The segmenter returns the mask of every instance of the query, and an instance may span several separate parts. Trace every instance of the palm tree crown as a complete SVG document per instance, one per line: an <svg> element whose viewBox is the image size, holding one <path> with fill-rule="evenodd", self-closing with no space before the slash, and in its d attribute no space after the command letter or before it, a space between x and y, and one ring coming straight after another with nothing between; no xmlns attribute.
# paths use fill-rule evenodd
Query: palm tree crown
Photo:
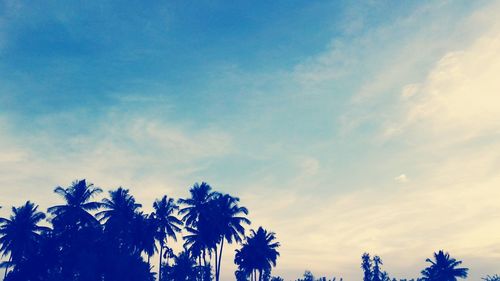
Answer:
<svg viewBox="0 0 500 281"><path fill-rule="evenodd" d="M109 192L110 196L110 199L106 198L102 200L102 205L106 210L100 212L95 215L100 218L100 220L105 222L105 226L108 228L114 228L122 226L127 226L128 223L133 220L137 210L141 207L141 204L137 204L134 197L128 193L130 191L121 187L116 190Z"/></svg>
<svg viewBox="0 0 500 281"><path fill-rule="evenodd" d="M159 280L161 280L162 265L163 253L163 249L166 243L168 237L172 237L176 242L176 233L181 231L182 222L175 215L175 213L179 208L175 203L174 199L163 196L161 200L156 200L153 205L154 211L152 215L152 219L156 227L156 234L155 236L160 245L159 276Z"/></svg>
<svg viewBox="0 0 500 281"><path fill-rule="evenodd" d="M36 210L39 208L28 200L22 207L12 207L12 214L9 219L3 218L0 219L0 250L4 256L9 254L13 264L15 264L23 260L27 257L27 253L35 249L35 245L39 242L40 234L41 232L50 230L49 228L37 225L45 218L45 214Z"/></svg>
<svg viewBox="0 0 500 281"><path fill-rule="evenodd" d="M129 190L121 187L116 190L109 192L110 196L110 199L106 198L102 200L102 206L106 209L96 214L97 217L104 222L104 229L105 233L112 236L119 249L123 249L132 252L142 252L145 246L140 235L145 223L143 220L143 215L137 212L141 205L135 202L135 198L129 194Z"/></svg>
<svg viewBox="0 0 500 281"><path fill-rule="evenodd" d="M182 219L187 225L192 226L196 226L199 221L201 216L205 213L207 206L211 201L214 197L216 193L212 191L211 186L205 182L202 182L201 185L196 182L190 190L191 197L186 199L178 199L179 203L187 206L181 209L180 209L179 213L184 215Z"/></svg>
<svg viewBox="0 0 500 281"><path fill-rule="evenodd" d="M434 261L430 259L425 260L432 264L421 272L423 276L423 280L434 281L455 281L459 278L466 278L467 276L468 268L457 268L462 262L450 257L450 255L441 250L437 253L434 253Z"/></svg>
<svg viewBox="0 0 500 281"><path fill-rule="evenodd" d="M59 205L49 208L48 211L55 216L52 221L55 227L80 227L98 224L97 220L88 212L99 209L102 205L101 203L89 201L95 196L103 191L100 188L94 187L93 184L87 184L86 180L75 181L69 188L58 187L53 191L62 197L66 201L64 205Z"/></svg>
<svg viewBox="0 0 500 281"><path fill-rule="evenodd" d="M259 281L262 277L262 272L269 270L276 265L277 259L279 255L277 248L281 245L277 242L275 242L276 238L275 233L267 231L260 226L257 231L253 231L239 250L236 250L235 262L243 272L256 278L255 270L259 272Z"/></svg>
<svg viewBox="0 0 500 281"><path fill-rule="evenodd" d="M231 196L227 194L216 194L215 198L210 205L210 225L214 225L213 233L215 236L215 242L220 244L219 254L215 248L215 254L216 260L215 264L216 268L216 272L215 279L218 281L220 277L220 274L224 241L226 240L231 244L233 240L237 243L240 243L245 234L245 230L243 224L250 224L250 221L244 216L249 214L247 208L238 206L239 198Z"/></svg>

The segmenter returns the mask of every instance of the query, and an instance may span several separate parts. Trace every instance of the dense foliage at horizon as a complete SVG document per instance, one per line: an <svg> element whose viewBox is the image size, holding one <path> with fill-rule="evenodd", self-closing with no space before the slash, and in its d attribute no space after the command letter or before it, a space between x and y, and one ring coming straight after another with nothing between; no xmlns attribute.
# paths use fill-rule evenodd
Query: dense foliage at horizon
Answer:
<svg viewBox="0 0 500 281"><path fill-rule="evenodd" d="M279 256L275 234L260 227L246 238L245 225L249 225L248 210L240 205L237 197L213 191L208 183L196 184L190 189L190 198L176 200L165 196L153 203L153 213L145 214L128 190L121 187L109 192L109 197L99 202L93 198L103 191L82 179L65 188L59 186L53 191L64 199L63 204L48 208L48 217L33 203L28 201L22 206L13 208L10 218L0 218L0 241L2 254L10 259L1 264L5 269L4 280L9 281L88 281L101 280L105 281L202 280L220 280L221 265L224 243L243 243L235 261L238 266L238 275L242 278L264 279L264 272L269 272ZM177 254L169 247L170 241L176 240L183 234L183 251ZM157 253L159 257L159 271L150 262L150 258ZM46 219L50 227L41 226L41 222Z"/></svg>
<svg viewBox="0 0 500 281"><path fill-rule="evenodd" d="M9 259L0 264L5 268L4 281L145 281L150 280L199 281L220 280L221 264L225 242L241 244L234 257L234 262L238 267L235 275L236 281L284 281L279 277L271 277L271 270L276 264L279 254L277 250L280 245L276 240L276 234L260 227L246 236L245 226L250 224L247 208L239 205L239 198L213 191L208 183L194 184L190 191L190 198L174 200L165 195L153 203L153 212L146 214L140 209L142 205L138 203L128 190L121 187L109 192L109 197L94 202L94 197L103 191L81 179L66 188L58 187L53 191L64 199L64 203L47 209L49 216L38 210L38 206L28 200L23 206L13 208L10 218L0 218L0 252ZM432 259L426 259L431 264L421 272L422 278L398 280L402 281L455 281L459 278L466 278L468 269L457 267L462 263L443 251L437 251ZM372 257L366 252L362 257L363 281L398 281L382 269L383 262L379 256ZM182 234L183 250L176 254L169 245L172 240L176 241ZM310 271L306 271L303 278L296 281L327 281L325 277L316 279ZM159 257L159 266L155 269L150 260L157 253ZM485 281L499 281L500 276L495 275L484 277ZM40 225L45 219L51 227ZM328 280L337 281L335 277Z"/></svg>

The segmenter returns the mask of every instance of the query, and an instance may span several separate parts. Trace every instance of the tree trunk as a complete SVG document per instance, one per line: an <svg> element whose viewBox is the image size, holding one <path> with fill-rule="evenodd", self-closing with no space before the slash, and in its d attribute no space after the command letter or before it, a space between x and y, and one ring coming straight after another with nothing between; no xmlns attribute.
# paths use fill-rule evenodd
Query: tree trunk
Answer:
<svg viewBox="0 0 500 281"><path fill-rule="evenodd" d="M218 268L217 275L218 273L216 280L217 278L217 281L220 279L220 275L221 265L222 255L224 243L224 239L223 237L221 244L219 256L218 264Z"/></svg>
<svg viewBox="0 0 500 281"><path fill-rule="evenodd" d="M218 257L217 244L215 247L215 252L214 250L215 254L215 280L218 281L219 281L218 276Z"/></svg>
<svg viewBox="0 0 500 281"><path fill-rule="evenodd" d="M206 267L207 266L206 257L206 250L204 247L203 252L203 258L204 266Z"/></svg>
<svg viewBox="0 0 500 281"><path fill-rule="evenodd" d="M158 280L161 281L161 273L162 265L163 249L163 243L160 243L160 252L159 265L159 269Z"/></svg>

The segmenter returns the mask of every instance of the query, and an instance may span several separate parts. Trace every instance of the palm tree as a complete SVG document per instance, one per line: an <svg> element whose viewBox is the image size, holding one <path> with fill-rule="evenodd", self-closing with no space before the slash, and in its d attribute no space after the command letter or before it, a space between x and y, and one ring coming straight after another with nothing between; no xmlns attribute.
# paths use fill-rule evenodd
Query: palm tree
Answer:
<svg viewBox="0 0 500 281"><path fill-rule="evenodd" d="M434 261L430 259L426 259L427 263L428 262L432 264L421 272L423 276L423 280L432 281L455 281L459 278L466 278L467 276L468 268L457 268L462 262L450 257L450 255L441 250L437 253L434 253Z"/></svg>
<svg viewBox="0 0 500 281"><path fill-rule="evenodd" d="M49 208L48 211L55 216L52 220L55 228L79 228L87 226L95 226L99 224L98 222L89 212L99 209L102 205L101 203L89 201L95 196L103 191L100 188L94 187L93 184L87 184L85 180L75 181L70 187L66 188L59 187L55 188L54 192L62 197L66 201L64 205L59 205Z"/></svg>
<svg viewBox="0 0 500 281"><path fill-rule="evenodd" d="M204 240L200 233L197 229L187 226L186 225L185 229L189 234L183 236L184 243L183 247L190 253L190 255L199 259L199 263L200 267L202 265L201 260L203 256L204 261L204 265L206 266L206 262L205 258L202 254L203 251L206 247L205 243L204 245Z"/></svg>
<svg viewBox="0 0 500 281"><path fill-rule="evenodd" d="M157 250L156 243L156 225L152 215L145 215L140 213L135 216L135 218L132 223L132 229L135 229L135 238L138 239L134 242L137 246L139 250L147 255L148 259L148 264L150 264L150 259L154 254Z"/></svg>
<svg viewBox="0 0 500 281"><path fill-rule="evenodd" d="M12 214L9 219L3 218L0 219L0 250L3 256L10 254L9 262L4 264L6 268L5 272L5 276L7 275L8 267L12 264L18 264L26 259L29 251L33 251L39 241L41 232L50 230L49 228L37 225L45 218L45 214L37 211L38 206L28 201L22 207L12 207Z"/></svg>
<svg viewBox="0 0 500 281"><path fill-rule="evenodd" d="M178 254L178 256L174 256L175 263L170 269L169 275L170 279L168 280L179 281L192 280L196 280L197 275L196 266L194 259L190 256L188 252L184 251Z"/></svg>
<svg viewBox="0 0 500 281"><path fill-rule="evenodd" d="M256 233L253 229L250 236L246 240L246 241L239 250L236 250L235 261L240 270L251 276L253 281L257 279L256 271L260 272L258 280L262 280L262 272L266 270L270 271L272 267L276 266L276 262L279 255L277 249L280 245L276 240L275 233L267 231L261 227L259 227Z"/></svg>
<svg viewBox="0 0 500 281"><path fill-rule="evenodd" d="M244 216L249 214L247 208L238 206L239 198L231 196L227 194L218 194L215 200L213 201L215 205L214 216L214 222L216 226L216 230L221 237L217 239L220 246L219 253L217 253L217 244L215 250L215 255L216 261L215 265L216 269L216 280L218 281L220 277L221 263L224 244L225 239L230 244L234 241L237 243L241 243L243 236L244 238L245 230L243 224L250 224L250 221Z"/></svg>
<svg viewBox="0 0 500 281"><path fill-rule="evenodd" d="M196 226L199 221L200 217L205 211L207 206L213 199L216 193L212 191L211 187L207 182L202 182L201 185L196 182L190 190L191 197L187 199L183 199L181 198L178 200L180 204L186 205L187 206L179 210L179 214L184 214L183 218L182 218L186 225L191 226Z"/></svg>
<svg viewBox="0 0 500 281"><path fill-rule="evenodd" d="M380 265L383 265L383 263L380 257L376 255L373 259L374 266L373 267L372 277L372 281L383 281L382 273L380 267Z"/></svg>
<svg viewBox="0 0 500 281"><path fill-rule="evenodd" d="M212 218L213 214L211 206L218 193L213 192L211 186L205 182L200 183L202 184L195 183L189 191L190 193L190 198L177 200L179 203L185 205L185 207L180 209L179 214L183 215L182 219L185 223L186 229L190 234L186 235L184 238L186 242L185 246L191 250L192 254L200 254L203 258L204 266L207 266L206 256L208 251L211 258L211 252L217 242L218 238Z"/></svg>
<svg viewBox="0 0 500 281"><path fill-rule="evenodd" d="M174 203L176 202L172 199L165 196L160 200L156 200L153 205L154 211L152 218L155 222L156 228L156 239L160 245L159 273L159 279L157 280L162 280L161 277L162 268L163 250L164 247L167 242L167 237L172 237L176 242L176 233L181 231L182 222L175 216L175 212L180 208Z"/></svg>
<svg viewBox="0 0 500 281"><path fill-rule="evenodd" d="M372 281L372 275L373 277L372 268L372 260L369 254L368 253L364 253L362 256L362 263L361 267L363 270L364 274L363 281Z"/></svg>
<svg viewBox="0 0 500 281"><path fill-rule="evenodd" d="M134 245L135 239L134 231L137 231L137 225L132 225L138 222L139 218L135 218L138 216L137 210L142 206L140 204L136 203L135 198L129 194L129 190L119 187L118 189L110 192L110 199L106 198L102 200L102 206L107 209L95 214L104 224L104 228L105 232L112 235L118 243L118 248L126 247L129 250L136 250L140 247L138 245Z"/></svg>

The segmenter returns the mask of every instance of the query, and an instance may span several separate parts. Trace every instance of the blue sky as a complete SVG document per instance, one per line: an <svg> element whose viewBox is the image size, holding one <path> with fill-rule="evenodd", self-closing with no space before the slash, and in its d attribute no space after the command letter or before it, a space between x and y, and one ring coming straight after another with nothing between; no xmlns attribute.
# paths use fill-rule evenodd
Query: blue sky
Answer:
<svg viewBox="0 0 500 281"><path fill-rule="evenodd" d="M262 225L276 232L284 246L276 273L291 279L308 269L320 274L360 278L359 259L363 251L379 254L385 261L387 271L397 277L415 277L433 251L445 248L471 266L472 279L494 272L500 260L500 240L492 234L500 231L498 198L500 182L500 113L497 74L500 69L498 3L490 1L368 1L361 3L342 1L199 1L194 5L179 1L79 2L56 1L32 2L0 0L0 195L2 205L19 204L30 198L45 208L59 199L48 195L56 185L69 185L74 179L85 178L106 189L126 186L146 206L160 195L186 196L188 187L198 181L208 181L216 189L239 196L251 211L254 227ZM228 279L233 277L232 258L226 258L224 274Z"/></svg>

